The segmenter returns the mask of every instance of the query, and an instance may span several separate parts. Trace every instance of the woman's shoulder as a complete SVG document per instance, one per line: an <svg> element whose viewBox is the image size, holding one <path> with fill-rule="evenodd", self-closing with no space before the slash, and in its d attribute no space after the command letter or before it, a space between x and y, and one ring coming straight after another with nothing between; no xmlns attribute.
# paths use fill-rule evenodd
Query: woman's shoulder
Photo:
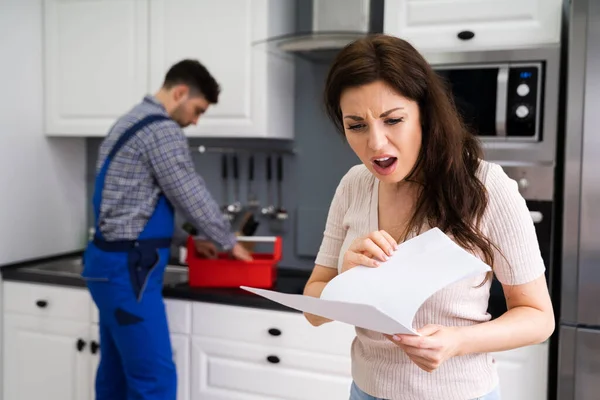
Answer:
<svg viewBox="0 0 600 400"><path fill-rule="evenodd" d="M353 166L345 173L340 182L341 186L354 192L367 189L370 189L375 178L365 165L361 163Z"/></svg>
<svg viewBox="0 0 600 400"><path fill-rule="evenodd" d="M480 160L479 166L476 175L477 177L483 184L489 192L493 192L511 190L517 185L516 182L507 175L501 165L496 163L484 160Z"/></svg>

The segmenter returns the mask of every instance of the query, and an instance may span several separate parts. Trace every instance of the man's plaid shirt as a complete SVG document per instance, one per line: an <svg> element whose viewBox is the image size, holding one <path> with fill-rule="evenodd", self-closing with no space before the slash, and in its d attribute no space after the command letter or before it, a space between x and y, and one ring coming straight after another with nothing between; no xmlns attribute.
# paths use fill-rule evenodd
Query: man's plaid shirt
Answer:
<svg viewBox="0 0 600 400"><path fill-rule="evenodd" d="M195 171L186 136L178 124L172 120L152 122L133 136L115 156L107 171L101 206L102 233L107 240L135 240L141 232L152 213L160 193L164 193L177 210L200 231L226 249L232 248L236 240L228 221L223 216L219 206L208 191L204 181ZM165 108L151 96L145 96L143 101L116 122L100 146L97 167L97 173L111 149L124 131L138 121L151 114L167 115Z"/></svg>

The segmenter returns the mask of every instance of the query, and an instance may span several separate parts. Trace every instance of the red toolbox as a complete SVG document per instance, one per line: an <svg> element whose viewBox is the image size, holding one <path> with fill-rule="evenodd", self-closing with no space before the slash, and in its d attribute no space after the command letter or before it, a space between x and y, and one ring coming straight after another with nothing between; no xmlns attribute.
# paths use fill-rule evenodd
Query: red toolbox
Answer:
<svg viewBox="0 0 600 400"><path fill-rule="evenodd" d="M229 253L219 253L216 259L207 259L198 257L194 244L194 239L190 236L187 241L187 263L189 267L189 286L195 287L236 288L244 286L269 289L275 285L277 264L280 260L282 255L282 239L278 236L271 237L249 236L241 236L237 238L239 242L273 242L273 253L252 253L253 261L247 262L234 259Z"/></svg>

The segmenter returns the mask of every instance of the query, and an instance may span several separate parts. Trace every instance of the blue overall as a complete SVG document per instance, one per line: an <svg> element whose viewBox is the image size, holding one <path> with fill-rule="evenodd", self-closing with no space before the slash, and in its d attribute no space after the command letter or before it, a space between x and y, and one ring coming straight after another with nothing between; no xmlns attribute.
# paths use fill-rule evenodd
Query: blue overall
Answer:
<svg viewBox="0 0 600 400"><path fill-rule="evenodd" d="M93 202L96 222L96 234L84 252L84 269L82 275L99 312L100 361L95 381L96 400L175 400L177 381L164 303L162 298L163 276L170 254L170 246L174 227L174 209L164 195L160 195L154 211L137 240L106 241L101 234L100 208L106 173L115 155L134 134L148 124L168 117L150 114L123 133L105 160L96 178Z"/></svg>

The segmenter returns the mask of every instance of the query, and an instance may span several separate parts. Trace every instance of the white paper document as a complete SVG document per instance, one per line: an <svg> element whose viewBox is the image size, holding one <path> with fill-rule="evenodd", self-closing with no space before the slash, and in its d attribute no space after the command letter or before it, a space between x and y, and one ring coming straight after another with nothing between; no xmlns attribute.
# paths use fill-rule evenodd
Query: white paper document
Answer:
<svg viewBox="0 0 600 400"><path fill-rule="evenodd" d="M478 258L461 248L439 229L434 228L401 244L396 252L386 262L382 262L378 268L359 266L340 274L330 281L324 289L320 298L316 298L297 294L287 294L269 290L241 286L241 288L291 308L355 326L387 334L417 334L412 325L415 314L423 303L433 294L447 286L461 280L488 272L492 269Z"/></svg>

